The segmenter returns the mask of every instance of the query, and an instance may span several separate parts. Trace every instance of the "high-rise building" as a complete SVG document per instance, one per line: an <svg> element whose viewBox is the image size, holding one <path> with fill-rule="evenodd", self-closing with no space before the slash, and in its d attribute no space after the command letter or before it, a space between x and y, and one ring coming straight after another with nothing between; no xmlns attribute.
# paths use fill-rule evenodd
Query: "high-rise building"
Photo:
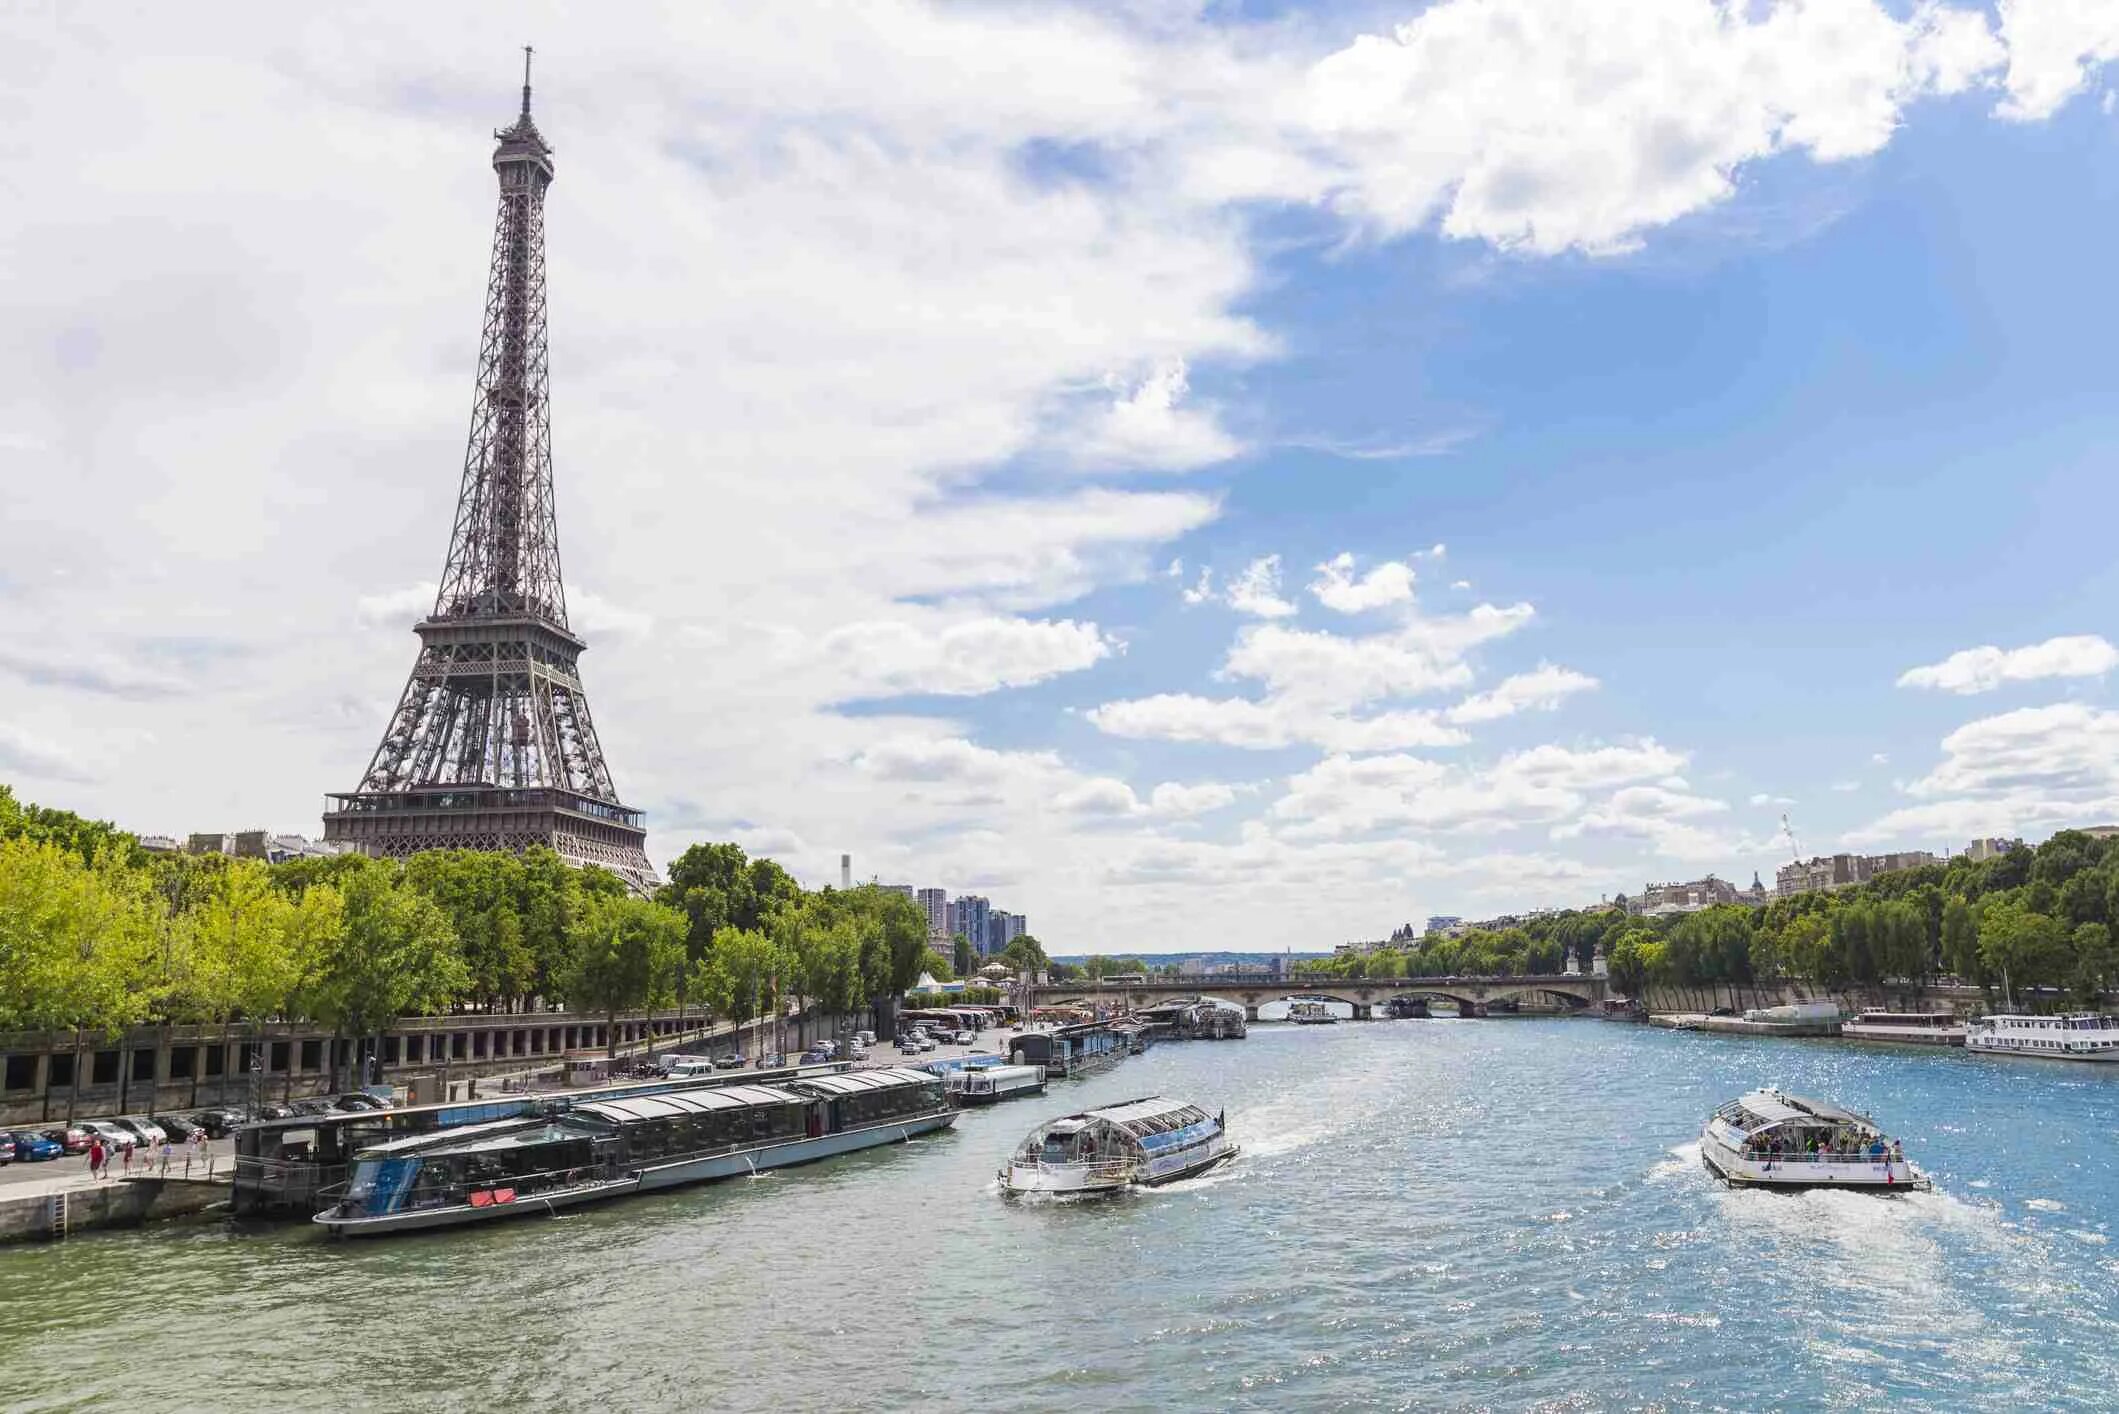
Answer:
<svg viewBox="0 0 2119 1414"><path fill-rule="evenodd" d="M357 789L330 797L324 819L326 841L391 858L435 848L509 849L545 844L571 863L602 865L644 891L655 883L644 849L644 817L617 796L592 721L577 661L588 645L570 629L557 540L549 422L544 201L554 177L553 152L531 119L527 54L520 115L500 133L492 161L499 197L471 427L448 554L432 612L415 627L422 646L406 688Z"/></svg>
<svg viewBox="0 0 2119 1414"><path fill-rule="evenodd" d="M952 936L946 890L939 888L924 888L917 891L915 899L926 913L929 942L947 942Z"/></svg>
<svg viewBox="0 0 2119 1414"><path fill-rule="evenodd" d="M988 930L991 907L990 900L982 896L960 896L951 905L951 934L962 934L970 941L974 949L983 956L991 951L988 940Z"/></svg>

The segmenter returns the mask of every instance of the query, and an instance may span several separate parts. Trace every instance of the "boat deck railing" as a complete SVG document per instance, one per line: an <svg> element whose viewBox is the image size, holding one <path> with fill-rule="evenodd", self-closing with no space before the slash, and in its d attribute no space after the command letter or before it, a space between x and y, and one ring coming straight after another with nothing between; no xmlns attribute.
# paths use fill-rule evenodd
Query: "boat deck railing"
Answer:
<svg viewBox="0 0 2119 1414"><path fill-rule="evenodd" d="M1027 1169L1037 1173L1110 1182L1128 1181L1134 1176L1135 1160L1128 1158L1107 1159L1049 1164L1035 1158L1026 1160L1019 1158L1012 1161L1012 1166L1019 1170Z"/></svg>
<svg viewBox="0 0 2119 1414"><path fill-rule="evenodd" d="M1857 1153L1813 1152L1768 1152L1740 1150L1738 1156L1748 1162L1776 1164L1799 1163L1834 1164L1889 1164L1899 1167L1908 1166L1903 1157L1894 1157L1888 1154L1877 1155L1865 1151Z"/></svg>

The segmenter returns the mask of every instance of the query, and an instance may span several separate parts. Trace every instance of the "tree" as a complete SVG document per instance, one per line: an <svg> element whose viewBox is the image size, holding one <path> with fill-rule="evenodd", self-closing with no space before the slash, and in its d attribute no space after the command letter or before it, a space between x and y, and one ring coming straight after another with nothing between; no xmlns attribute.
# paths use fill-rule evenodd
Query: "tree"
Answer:
<svg viewBox="0 0 2119 1414"><path fill-rule="evenodd" d="M1980 959L1989 974L2001 976L2008 986L2054 985L2064 980L2073 960L2073 950L2063 925L2048 915L2031 910L2013 896L1989 898L1980 921Z"/></svg>
<svg viewBox="0 0 2119 1414"><path fill-rule="evenodd" d="M935 949L929 947L923 951L921 958L921 971L934 977L935 981L946 983L956 980L956 974L948 959Z"/></svg>
<svg viewBox="0 0 2119 1414"><path fill-rule="evenodd" d="M343 900L336 934L318 938L319 956L303 981L299 1003L306 1015L333 1028L334 1037L368 1038L396 1017L444 1008L466 989L470 980L447 917L432 900L399 884L397 865L365 858L359 866L346 869L337 889ZM339 1084L337 1045L332 1046L332 1085Z"/></svg>
<svg viewBox="0 0 2119 1414"><path fill-rule="evenodd" d="M2113 980L2115 971L2119 969L2119 955L2116 955L2108 926L2102 923L2091 922L2077 925L2072 937L2074 956L2071 984L2078 999L2087 1006L2096 1006Z"/></svg>
<svg viewBox="0 0 2119 1414"><path fill-rule="evenodd" d="M1968 981L1983 982L1977 914L1962 896L1952 896L1944 906L1941 921L1941 943L1944 966L1953 974Z"/></svg>
<svg viewBox="0 0 2119 1414"><path fill-rule="evenodd" d="M997 955L997 959L1007 965L1013 971L1048 971L1052 965L1040 941L1032 935L1025 933L1013 940Z"/></svg>
<svg viewBox="0 0 2119 1414"><path fill-rule="evenodd" d="M147 1016L153 999L146 989L155 942L155 914L139 874L124 867L105 851L96 865L61 843L25 832L0 842L0 1030L94 1028L112 1033Z"/></svg>
<svg viewBox="0 0 2119 1414"><path fill-rule="evenodd" d="M615 897L593 897L586 901L574 921L566 986L569 1001L604 1013L611 1024L607 1029L607 1054L615 1055L617 1013L670 1004L684 963L687 922L684 914L655 902L627 895Z"/></svg>
<svg viewBox="0 0 2119 1414"><path fill-rule="evenodd" d="M952 966L955 974L969 976L975 969L977 955L966 935L960 932L954 935L952 942Z"/></svg>
<svg viewBox="0 0 2119 1414"><path fill-rule="evenodd" d="M784 960L772 939L754 929L731 929L717 936L715 946L707 958L697 965L693 988L720 1015L728 1017L740 1027L758 1016L775 1014L779 1004L779 979Z"/></svg>

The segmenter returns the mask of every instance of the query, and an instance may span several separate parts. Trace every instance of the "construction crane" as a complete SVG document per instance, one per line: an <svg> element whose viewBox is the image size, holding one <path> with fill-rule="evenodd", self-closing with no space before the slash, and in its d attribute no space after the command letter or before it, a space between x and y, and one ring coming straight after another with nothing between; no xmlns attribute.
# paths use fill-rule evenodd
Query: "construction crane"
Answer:
<svg viewBox="0 0 2119 1414"><path fill-rule="evenodd" d="M1796 839L1793 833L1789 815L1784 811L1781 816L1781 834L1788 841L1791 851L1791 862L1800 863L1800 853Z"/></svg>

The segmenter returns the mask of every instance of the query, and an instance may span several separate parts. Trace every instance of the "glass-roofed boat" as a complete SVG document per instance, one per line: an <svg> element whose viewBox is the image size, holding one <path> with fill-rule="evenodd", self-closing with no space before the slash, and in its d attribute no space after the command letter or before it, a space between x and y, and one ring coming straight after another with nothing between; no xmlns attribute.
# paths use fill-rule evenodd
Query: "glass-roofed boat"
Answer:
<svg viewBox="0 0 2119 1414"><path fill-rule="evenodd" d="M905 1139L954 1124L956 1116L937 1077L914 1069L886 1068L796 1078L768 1085L737 1085L595 1099L538 1118L504 1120L379 1144L357 1153L344 1197L313 1220L338 1236L359 1236L461 1225L527 1213L545 1213L602 1199L806 1162Z"/></svg>
<svg viewBox="0 0 2119 1414"><path fill-rule="evenodd" d="M1064 1194L1110 1192L1138 1185L1154 1185L1190 1177L1236 1155L1238 1149L1226 1136L1223 1117L1182 1101L1153 1096L1066 1116L1038 1127L1023 1141L999 1176L1004 1189L1011 1194L1045 1193Z"/></svg>
<svg viewBox="0 0 2119 1414"><path fill-rule="evenodd" d="M1884 1134L1872 1119L1828 1102L1762 1088L1722 1105L1709 1119L1700 1138L1704 1165L1729 1185L1790 1189L1825 1187L1887 1192L1929 1189L1927 1176L1904 1158L1901 1145Z"/></svg>

